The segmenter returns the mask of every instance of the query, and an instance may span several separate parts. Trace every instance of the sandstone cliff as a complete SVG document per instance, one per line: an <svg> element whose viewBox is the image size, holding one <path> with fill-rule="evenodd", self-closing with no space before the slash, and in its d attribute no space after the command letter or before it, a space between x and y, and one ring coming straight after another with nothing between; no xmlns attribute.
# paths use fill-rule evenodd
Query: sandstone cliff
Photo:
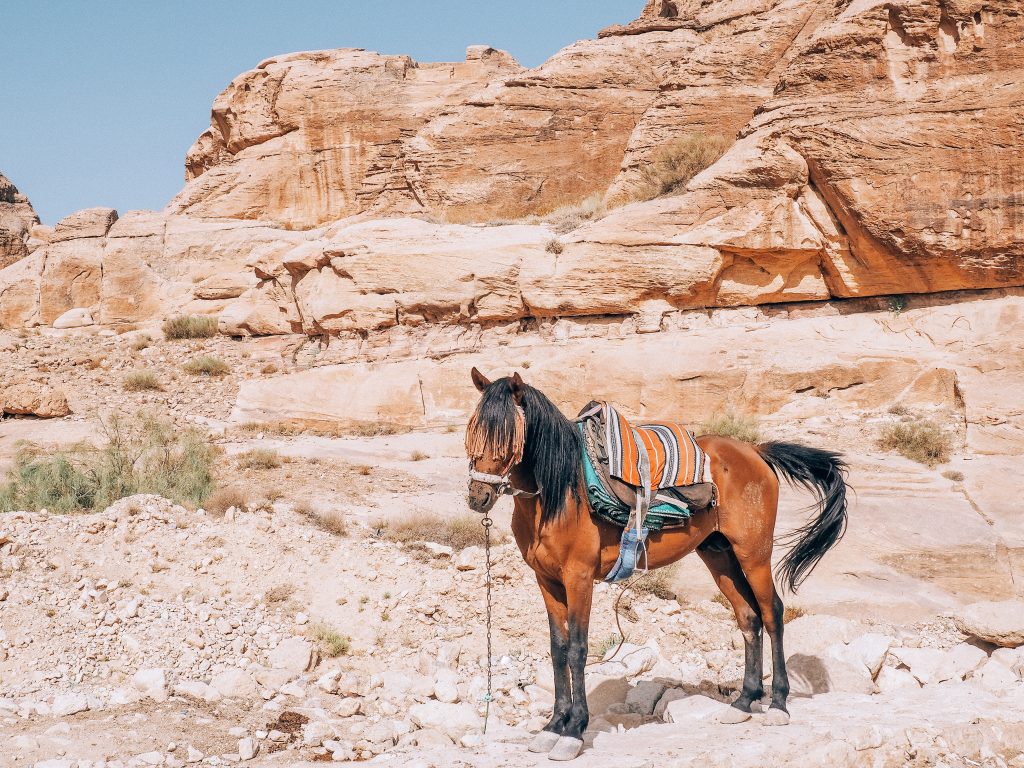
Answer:
<svg viewBox="0 0 1024 768"><path fill-rule="evenodd" d="M27 255L29 251L28 241L31 228L39 223L39 219L26 196L20 193L16 187L0 172L0 270Z"/></svg>
<svg viewBox="0 0 1024 768"><path fill-rule="evenodd" d="M0 275L0 324L48 324L72 307L91 307L102 322L137 321L178 310L217 312L225 333L334 335L356 340L395 329L437 336L489 325L575 316L632 318L646 330L660 330L668 313L696 308L1012 286L1024 284L1020 180L1024 143L1018 115L1024 102L1024 72L1012 46L1024 32L1024 1L940 0L840 3L824 0L650 0L638 20L568 47L534 70L523 70L508 55L480 45L461 64L431 65L350 49L271 58L236 79L214 104L212 126L188 153L188 185L164 212L129 215L104 232L75 225ZM646 201L645 175L665 146L701 131L738 137L721 159L668 196ZM546 217L553 208L602 194L609 213L566 215ZM501 227L444 223L515 219L541 213Z"/></svg>

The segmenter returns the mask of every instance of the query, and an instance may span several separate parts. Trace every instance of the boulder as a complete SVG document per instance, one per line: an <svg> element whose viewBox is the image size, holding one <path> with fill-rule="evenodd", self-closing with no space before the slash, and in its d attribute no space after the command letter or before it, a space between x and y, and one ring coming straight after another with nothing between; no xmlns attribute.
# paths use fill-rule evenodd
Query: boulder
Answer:
<svg viewBox="0 0 1024 768"><path fill-rule="evenodd" d="M169 697L165 670L160 668L150 668L137 671L132 679L133 686L143 694L159 702L166 701Z"/></svg>
<svg viewBox="0 0 1024 768"><path fill-rule="evenodd" d="M1015 648L1024 644L1024 600L1006 600L1004 601L990 601L974 603L962 609L954 619L958 629L966 635L1003 647Z"/></svg>
<svg viewBox="0 0 1024 768"><path fill-rule="evenodd" d="M465 734L480 727L482 723L480 718L472 706L465 704L451 704L434 701L430 701L413 705L409 710L409 717L414 724L420 728L434 730L443 733L453 741L457 741Z"/></svg>
<svg viewBox="0 0 1024 768"><path fill-rule="evenodd" d="M210 682L209 686L225 698L243 698L252 697L257 694L257 686L255 678L248 671L236 668L229 668L213 676Z"/></svg>
<svg viewBox="0 0 1024 768"><path fill-rule="evenodd" d="M54 329L69 329L83 327L92 325L94 321L91 311L87 308L76 308L66 311L55 320L52 325Z"/></svg>
<svg viewBox="0 0 1024 768"><path fill-rule="evenodd" d="M627 693L625 703L630 711L643 715L649 715L653 714L666 689L665 685L656 681L640 681Z"/></svg>
<svg viewBox="0 0 1024 768"><path fill-rule="evenodd" d="M947 653L941 650L932 648L900 648L889 648L889 654L903 666L907 668L917 681L922 685L939 682L939 671L946 661Z"/></svg>
<svg viewBox="0 0 1024 768"><path fill-rule="evenodd" d="M968 643L961 643L944 652L942 657L935 669L933 675L933 682L956 681L965 679L981 666L987 660L988 655L978 647Z"/></svg>
<svg viewBox="0 0 1024 768"><path fill-rule="evenodd" d="M316 665L318 658L315 647L312 643L297 637L292 637L284 640L273 650L268 655L268 660L272 668L284 670L294 673L299 673L310 670Z"/></svg>
<svg viewBox="0 0 1024 768"><path fill-rule="evenodd" d="M68 215L58 222L49 238L51 243L56 243L69 240L88 238L99 238L105 236L118 217L117 211L111 208L95 207L78 211Z"/></svg>
<svg viewBox="0 0 1024 768"><path fill-rule="evenodd" d="M892 693L904 690L915 690L921 687L921 684L909 670L895 668L886 666L879 671L876 681L878 688L881 693Z"/></svg>
<svg viewBox="0 0 1024 768"><path fill-rule="evenodd" d="M44 418L59 418L67 415L71 412L66 398L62 390L44 385L32 383L21 383L10 385L0 391L0 412L15 415L29 415Z"/></svg>
<svg viewBox="0 0 1024 768"><path fill-rule="evenodd" d="M730 708L729 704L701 695L692 695L673 700L667 704L664 713L664 722L678 724L691 724L711 720L721 715Z"/></svg>
<svg viewBox="0 0 1024 768"><path fill-rule="evenodd" d="M841 650L839 655L831 653L822 653L821 655L793 654L786 660L791 686L791 693L796 696L811 696L835 691L848 693L869 694L877 692L877 688L867 667L859 661L854 662L842 657Z"/></svg>
<svg viewBox="0 0 1024 768"><path fill-rule="evenodd" d="M28 255L30 251L30 239L33 231L38 225L39 219L26 196L20 193L16 187L0 172L0 270Z"/></svg>
<svg viewBox="0 0 1024 768"><path fill-rule="evenodd" d="M57 717L63 717L85 711L89 709L88 698L83 694L69 693L71 694L62 694L55 697L51 707L52 714Z"/></svg>

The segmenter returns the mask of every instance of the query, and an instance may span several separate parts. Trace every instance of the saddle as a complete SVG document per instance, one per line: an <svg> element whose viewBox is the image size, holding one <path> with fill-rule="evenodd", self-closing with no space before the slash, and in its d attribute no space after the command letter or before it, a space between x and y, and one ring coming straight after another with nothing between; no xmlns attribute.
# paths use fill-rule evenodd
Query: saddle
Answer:
<svg viewBox="0 0 1024 768"><path fill-rule="evenodd" d="M636 568L648 531L685 525L693 512L708 508L716 504L716 489L711 479L707 458L690 432L679 424L664 422L649 422L633 426L607 402L591 401L576 419L582 436L584 475L591 507L597 515L624 529L619 561L605 580L616 581L629 577Z"/></svg>

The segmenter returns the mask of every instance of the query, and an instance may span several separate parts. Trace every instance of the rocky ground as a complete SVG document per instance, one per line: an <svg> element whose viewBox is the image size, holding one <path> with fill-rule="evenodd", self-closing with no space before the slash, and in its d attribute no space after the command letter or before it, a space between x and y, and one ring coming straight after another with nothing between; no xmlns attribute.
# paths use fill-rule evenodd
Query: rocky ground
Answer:
<svg viewBox="0 0 1024 768"><path fill-rule="evenodd" d="M65 516L38 510L9 512L0 522L0 766L58 768L204 764L297 765L327 760L367 760L414 765L526 766L547 760L525 751L530 734L545 723L552 699L544 613L530 574L506 538L508 509L499 509L495 558L495 695L487 735L482 734L481 699L485 689L483 550L388 540L387 522L432 510L456 517L462 507L462 435L449 431L372 436L281 435L226 422L237 380L260 373L276 353L227 340L131 344L143 331L119 335L30 335L13 341L12 376L65 384L74 414L59 420L9 419L0 424L0 446L8 463L15 440L26 437L57 443L96 435L96 417L109 409L150 408L185 425L201 424L221 447L219 482L245 488L249 509L190 510L155 496L132 496L99 513ZM741 683L742 644L729 610L718 601L698 562L686 562L655 590L642 590L624 602L622 625L629 643L603 663L616 629L613 604L619 589L598 585L589 680L593 719L580 765L686 765L726 759L729 765L797 764L1024 765L1024 650L1005 647L1024 640L983 610L974 617L964 603L981 597L928 561L891 548L889 567L871 564L875 584L852 594L851 578L863 583L866 553L884 560L857 519L872 517L872 493L891 492L892 457L854 455L853 485L857 488L851 535L791 606L786 642L794 685L793 722L785 728L719 724L715 718ZM232 367L228 377L201 382L180 372L181 362L200 351L218 354ZM126 394L116 383L139 366L156 371L164 390ZM920 466L911 485L917 495L948 494L955 484ZM283 458L277 467L243 468L237 458L257 445ZM916 612L892 596L915 589ZM794 515L805 500L787 495L787 514ZM328 515L344 524L323 526Z"/></svg>

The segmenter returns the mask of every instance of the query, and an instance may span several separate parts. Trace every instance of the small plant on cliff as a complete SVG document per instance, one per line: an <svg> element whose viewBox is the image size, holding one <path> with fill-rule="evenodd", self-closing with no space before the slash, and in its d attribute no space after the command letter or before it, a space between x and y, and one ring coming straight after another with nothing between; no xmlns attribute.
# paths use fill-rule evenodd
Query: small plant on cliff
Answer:
<svg viewBox="0 0 1024 768"><path fill-rule="evenodd" d="M759 427L755 419L728 412L724 414L717 414L700 425L700 431L705 434L711 434L729 437L749 443L755 444L760 441Z"/></svg>
<svg viewBox="0 0 1024 768"><path fill-rule="evenodd" d="M212 468L216 452L199 431L176 431L168 424L146 415L140 415L133 420L116 416L101 424L107 443L101 446L82 443L54 453L31 446L23 446L16 455L14 467L8 471L6 484L0 486L0 510L47 510L61 513L102 509L121 498L139 493L158 494L182 504L199 505L208 497L213 487Z"/></svg>
<svg viewBox="0 0 1024 768"><path fill-rule="evenodd" d="M641 183L635 195L636 200L647 200L679 191L695 176L718 160L734 142L719 134L694 133L669 143L656 151L648 165L643 169Z"/></svg>
<svg viewBox="0 0 1024 768"><path fill-rule="evenodd" d="M588 221L601 218L607 212L602 195L595 194L575 204L560 207L555 209L543 217L552 227L557 234L564 234L576 229Z"/></svg>
<svg viewBox="0 0 1024 768"><path fill-rule="evenodd" d="M170 340L179 339L210 338L216 335L218 326L217 318L206 316L177 316L165 320L161 327L166 339Z"/></svg>
<svg viewBox="0 0 1024 768"><path fill-rule="evenodd" d="M878 441L879 447L884 450L896 452L905 457L931 467L949 460L952 449L952 436L933 421L922 419L889 424L883 426Z"/></svg>
<svg viewBox="0 0 1024 768"><path fill-rule="evenodd" d="M223 376L230 372L230 366L222 359L213 355L200 355L186 362L183 368L187 373L198 376Z"/></svg>
<svg viewBox="0 0 1024 768"><path fill-rule="evenodd" d="M143 371L134 371L126 375L123 381L123 386L126 391L136 392L141 391L161 391L163 388L158 378L154 372L142 370Z"/></svg>

